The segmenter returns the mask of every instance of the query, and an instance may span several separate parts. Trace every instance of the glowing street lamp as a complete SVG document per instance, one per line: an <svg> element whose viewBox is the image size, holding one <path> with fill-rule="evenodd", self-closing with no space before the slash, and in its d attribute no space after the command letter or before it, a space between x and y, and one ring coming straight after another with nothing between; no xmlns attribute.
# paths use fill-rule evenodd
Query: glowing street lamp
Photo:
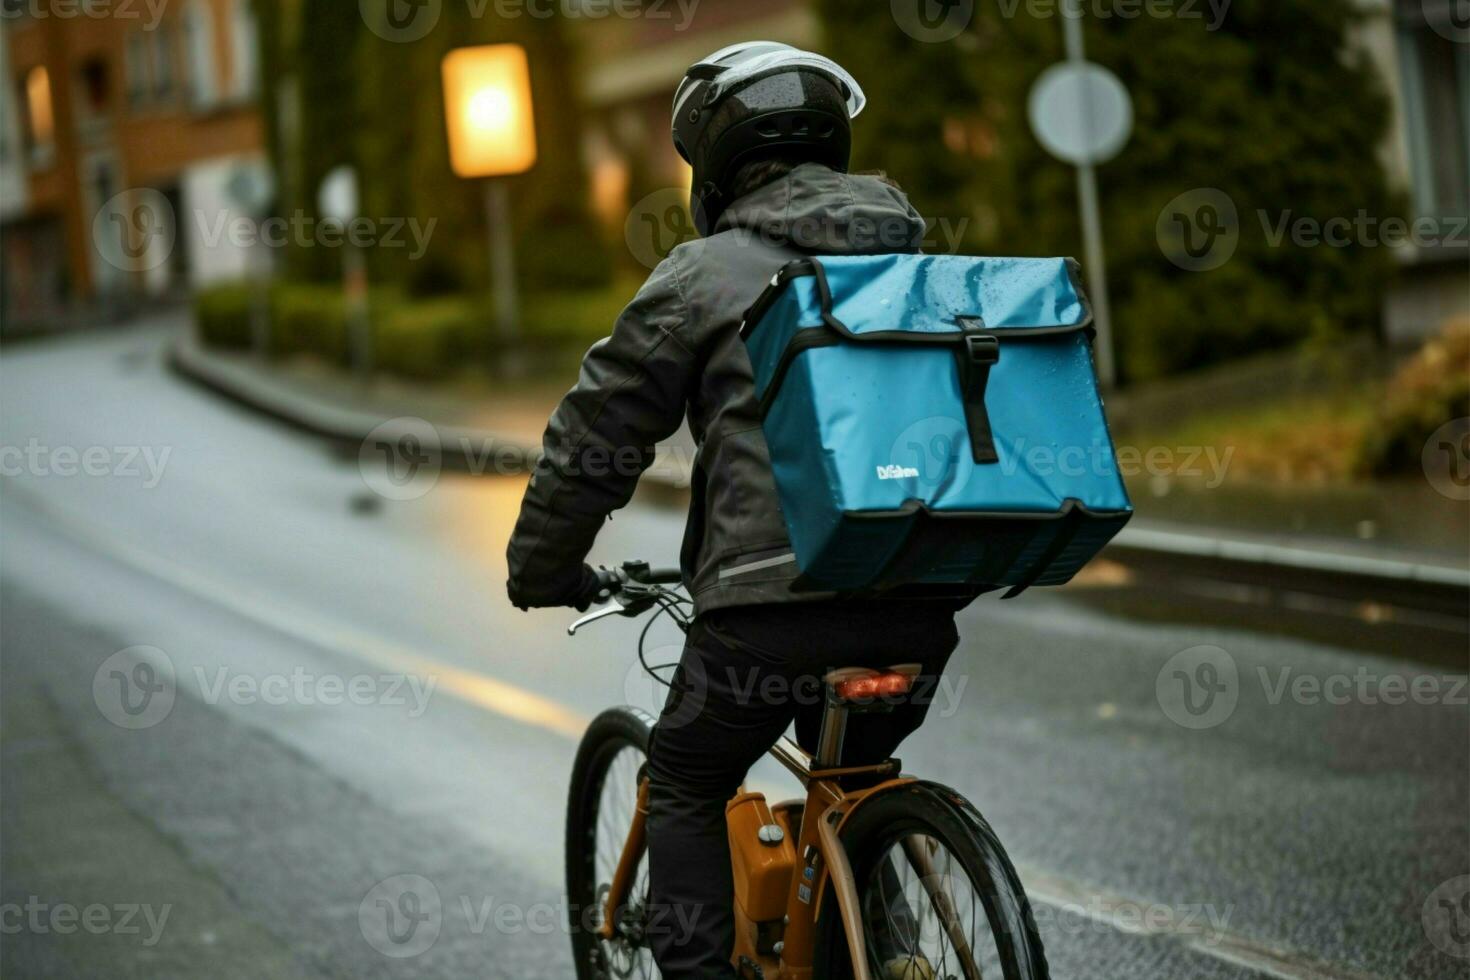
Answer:
<svg viewBox="0 0 1470 980"><path fill-rule="evenodd" d="M484 179L497 321L502 339L513 340L519 331L508 187L503 177L525 172L535 164L537 154L528 59L524 48L516 43L459 48L448 53L442 63L447 128L452 170L465 179Z"/></svg>

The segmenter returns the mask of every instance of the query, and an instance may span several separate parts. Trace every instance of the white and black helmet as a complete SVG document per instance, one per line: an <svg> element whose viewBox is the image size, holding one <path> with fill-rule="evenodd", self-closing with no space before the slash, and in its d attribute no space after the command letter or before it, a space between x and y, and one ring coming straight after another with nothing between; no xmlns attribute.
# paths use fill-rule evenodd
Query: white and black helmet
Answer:
<svg viewBox="0 0 1470 980"><path fill-rule="evenodd" d="M699 233L707 235L730 202L729 187L741 165L756 156L793 156L826 164L840 172L848 169L851 147L851 119L861 112L866 102L861 87L847 71L828 58L776 42L756 41L725 47L690 67L675 94L672 125L674 146L693 169L691 208Z"/></svg>

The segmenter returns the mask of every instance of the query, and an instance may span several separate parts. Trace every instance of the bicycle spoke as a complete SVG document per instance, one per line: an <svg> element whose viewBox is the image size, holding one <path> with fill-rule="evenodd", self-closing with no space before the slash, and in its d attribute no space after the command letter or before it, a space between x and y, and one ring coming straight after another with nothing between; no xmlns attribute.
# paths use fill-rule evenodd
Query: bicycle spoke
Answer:
<svg viewBox="0 0 1470 980"><path fill-rule="evenodd" d="M861 895L868 935L868 954L876 975L881 976L889 963L903 964L907 976L961 977L970 980L999 975L999 952L980 896L981 890L945 842L922 834L905 834L890 843L868 876Z"/></svg>
<svg viewBox="0 0 1470 980"><path fill-rule="evenodd" d="M640 776L645 758L640 750L628 745L608 763L598 797L592 844L594 851L593 865L600 896L606 896L620 863L636 811ZM622 907L611 911L632 931L633 939L621 926L613 940L602 940L600 946L605 967L610 977L658 979L659 974L644 940L636 937L641 926L646 926L648 885L646 856L633 870L632 879ZM601 911L594 922L603 920Z"/></svg>

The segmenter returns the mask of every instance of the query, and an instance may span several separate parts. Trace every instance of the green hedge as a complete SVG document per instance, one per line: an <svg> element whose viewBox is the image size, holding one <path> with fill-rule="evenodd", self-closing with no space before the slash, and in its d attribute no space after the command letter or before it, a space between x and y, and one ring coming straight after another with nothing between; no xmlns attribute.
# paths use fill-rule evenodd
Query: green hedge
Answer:
<svg viewBox="0 0 1470 980"><path fill-rule="evenodd" d="M195 310L200 338L206 345L222 349L248 349L252 341L250 309L251 287L245 284L230 284L203 291L195 298Z"/></svg>
<svg viewBox="0 0 1470 980"><path fill-rule="evenodd" d="M395 289L374 291L370 304L374 362L378 371L418 380L436 380L493 365L506 348L496 333L493 307L486 297L457 295L424 299L410 298ZM349 333L341 289L324 286L278 283L270 287L268 353L273 358L308 356L339 366L349 363ZM636 286L629 281L610 288L591 291L533 294L523 299L521 348L550 353L579 354L597 339L607 335ZM194 300L198 337L208 346L228 350L247 350L251 345L251 305L255 287L233 283L202 290Z"/></svg>

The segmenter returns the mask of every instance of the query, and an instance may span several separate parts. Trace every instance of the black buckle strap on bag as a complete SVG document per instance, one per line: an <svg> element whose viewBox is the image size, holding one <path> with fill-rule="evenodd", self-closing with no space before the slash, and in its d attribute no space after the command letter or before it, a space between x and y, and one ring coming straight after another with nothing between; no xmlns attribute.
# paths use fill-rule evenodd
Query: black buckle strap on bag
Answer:
<svg viewBox="0 0 1470 980"><path fill-rule="evenodd" d="M970 324L984 325L982 320L966 317L965 323L966 328L958 351L960 384L973 458L976 464L997 463L999 459L985 403L985 397L991 368L1000 360L1000 340L993 334L970 329Z"/></svg>
<svg viewBox="0 0 1470 980"><path fill-rule="evenodd" d="M1051 542L1034 563L1021 582L1010 588L1001 599L1011 599L1020 595L1036 582L1071 543L1081 526L1084 515L1084 508L1073 498L1066 501L1066 511L1059 519L1059 525Z"/></svg>

